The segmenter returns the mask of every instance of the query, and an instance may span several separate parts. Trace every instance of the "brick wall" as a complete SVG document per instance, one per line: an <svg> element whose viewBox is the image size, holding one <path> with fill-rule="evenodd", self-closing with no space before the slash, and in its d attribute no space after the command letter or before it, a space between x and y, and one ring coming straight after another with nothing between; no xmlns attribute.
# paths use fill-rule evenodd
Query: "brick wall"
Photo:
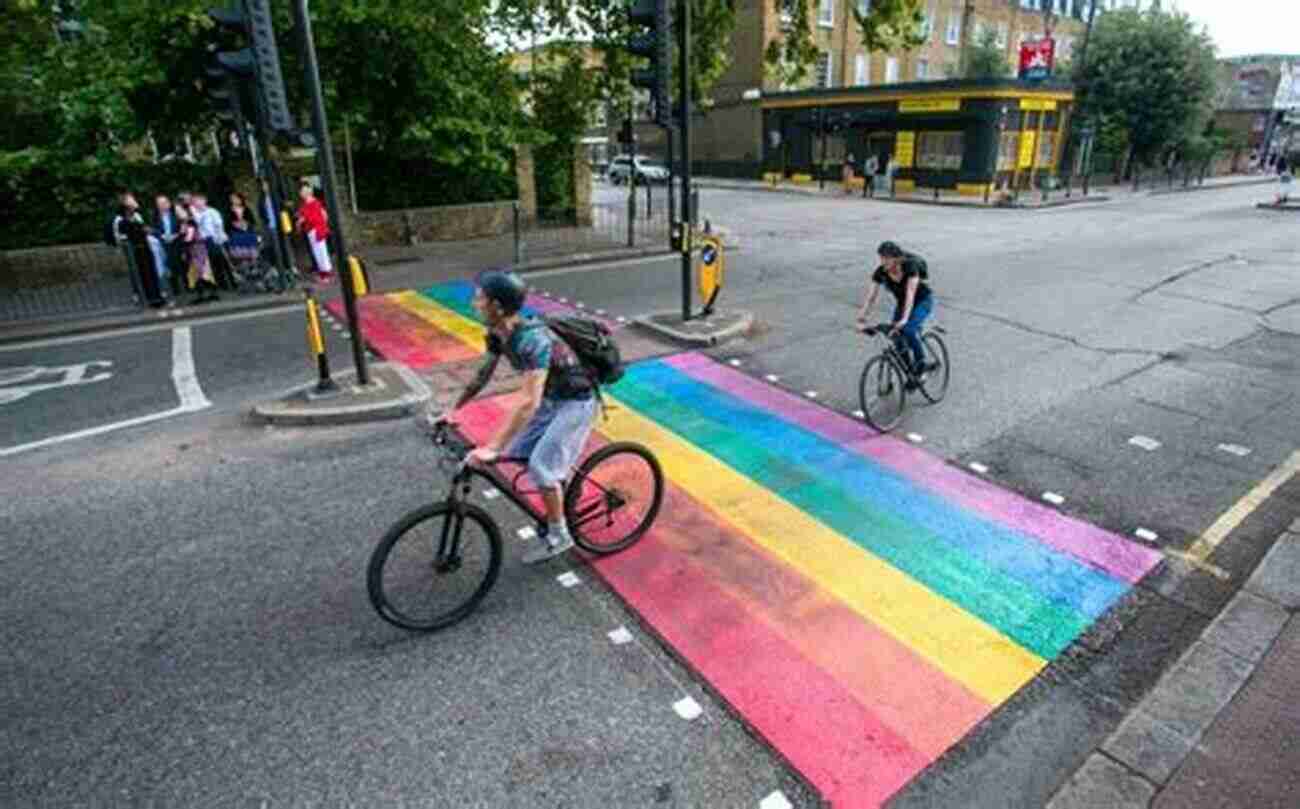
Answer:
<svg viewBox="0 0 1300 809"><path fill-rule="evenodd" d="M354 219L355 229L350 239L360 245L383 246L399 246L416 242L451 241L494 236L509 232L513 226L513 201L378 212L362 211Z"/></svg>
<svg viewBox="0 0 1300 809"><path fill-rule="evenodd" d="M125 260L121 251L100 243L91 243L0 252L0 289L8 290L42 288L82 282L104 276L126 276Z"/></svg>

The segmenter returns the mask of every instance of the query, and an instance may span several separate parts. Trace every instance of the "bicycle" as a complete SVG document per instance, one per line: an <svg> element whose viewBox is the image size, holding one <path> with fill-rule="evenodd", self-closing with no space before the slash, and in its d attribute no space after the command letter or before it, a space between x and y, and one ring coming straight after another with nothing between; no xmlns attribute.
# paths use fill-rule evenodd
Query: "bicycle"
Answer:
<svg viewBox="0 0 1300 809"><path fill-rule="evenodd" d="M403 629L431 632L447 628L468 616L486 596L498 577L502 560L502 541L499 525L485 510L469 501L476 478L496 490L534 521L537 534L546 530L546 518L525 497L539 492L520 489L519 481L526 473L527 458L501 458L485 468L468 464L467 457L475 446L455 436L448 422L439 422L429 436L442 455L440 464L452 472L449 494L444 499L409 512L390 527L373 551L368 567L367 584L370 601L382 619ZM651 450L632 442L609 443L584 459L566 485L563 500L565 518L576 545L596 556L610 555L633 545L650 529L663 502L663 473ZM496 471L511 464L520 467L509 482ZM453 576L463 571L469 574L453 581Z"/></svg>
<svg viewBox="0 0 1300 809"><path fill-rule="evenodd" d="M865 421L879 432L891 432L901 420L906 406L906 395L910 386L914 386L932 403L936 404L944 399L949 385L950 365L946 344L940 335L946 333L941 327L935 326L926 329L921 338L929 361L920 375L913 373L907 349L901 342L901 336L889 337L894 324L885 323L859 330L870 336L878 336L886 342L880 354L868 360L864 367L859 384L859 400Z"/></svg>

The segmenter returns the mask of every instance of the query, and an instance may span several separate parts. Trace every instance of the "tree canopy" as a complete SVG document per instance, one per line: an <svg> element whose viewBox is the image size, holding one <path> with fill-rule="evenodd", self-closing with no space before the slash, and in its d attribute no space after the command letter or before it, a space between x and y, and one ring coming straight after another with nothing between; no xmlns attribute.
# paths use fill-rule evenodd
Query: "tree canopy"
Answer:
<svg viewBox="0 0 1300 809"><path fill-rule="evenodd" d="M782 35L769 42L764 55L767 76L782 86L799 86L807 81L819 52L813 32L812 17L820 0L764 0L771 3L772 11L781 16ZM870 0L866 14L862 13L860 3L853 6L853 18L860 29L864 47L869 51L909 50L924 44L922 33L925 20L925 0Z"/></svg>

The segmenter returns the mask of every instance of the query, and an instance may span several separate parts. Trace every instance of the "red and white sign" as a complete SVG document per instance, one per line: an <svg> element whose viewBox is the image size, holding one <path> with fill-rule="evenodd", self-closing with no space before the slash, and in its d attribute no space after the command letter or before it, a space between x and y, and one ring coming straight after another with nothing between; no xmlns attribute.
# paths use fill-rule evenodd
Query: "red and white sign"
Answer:
<svg viewBox="0 0 1300 809"><path fill-rule="evenodd" d="M1056 43L1054 39L1049 38L1022 43L1020 53L1020 67L1019 74L1022 79L1040 80L1045 79L1050 75L1054 66L1055 48Z"/></svg>

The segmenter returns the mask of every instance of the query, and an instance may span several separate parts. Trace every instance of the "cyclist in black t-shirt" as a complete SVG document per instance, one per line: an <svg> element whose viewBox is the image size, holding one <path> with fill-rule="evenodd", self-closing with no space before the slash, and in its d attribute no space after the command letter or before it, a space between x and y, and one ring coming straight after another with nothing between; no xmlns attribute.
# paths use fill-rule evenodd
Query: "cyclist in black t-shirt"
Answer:
<svg viewBox="0 0 1300 809"><path fill-rule="evenodd" d="M884 241L877 250L880 263L872 275L870 291L858 314L857 323L860 328L867 326L867 316L874 305L882 287L886 287L895 298L896 304L890 336L896 338L900 337L911 353L914 373L917 377L932 369L925 362L924 349L920 337L922 325L931 313L933 302L932 290L924 281L929 277L926 262L919 256L904 251L892 241ZM916 385L909 381L909 389Z"/></svg>

